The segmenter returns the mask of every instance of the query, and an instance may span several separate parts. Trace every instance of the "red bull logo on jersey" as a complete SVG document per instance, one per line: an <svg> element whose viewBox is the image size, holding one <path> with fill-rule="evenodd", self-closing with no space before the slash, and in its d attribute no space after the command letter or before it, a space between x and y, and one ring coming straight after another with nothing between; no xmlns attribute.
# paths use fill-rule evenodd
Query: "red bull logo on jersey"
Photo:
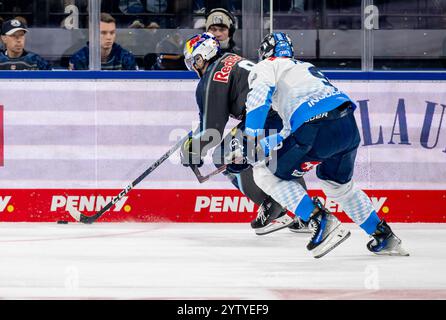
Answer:
<svg viewBox="0 0 446 320"><path fill-rule="evenodd" d="M199 212L205 211L214 212L247 212L251 213L254 212L254 202L245 197L213 196L209 197L205 196L197 196L196 199L194 212Z"/></svg>
<svg viewBox="0 0 446 320"><path fill-rule="evenodd" d="M60 209L67 211L71 209L75 209L82 212L95 212L100 210L108 204L115 197L111 196L103 197L105 196L73 196L53 195L51 204L50 211L54 212ZM111 210L116 211L121 211L127 200L127 197L123 197L120 201L116 203L114 208Z"/></svg>
<svg viewBox="0 0 446 320"><path fill-rule="evenodd" d="M231 55L221 61L224 63L224 64L221 70L215 73L213 77L213 80L218 82L227 83L228 83L230 74L234 65L243 58L237 55Z"/></svg>

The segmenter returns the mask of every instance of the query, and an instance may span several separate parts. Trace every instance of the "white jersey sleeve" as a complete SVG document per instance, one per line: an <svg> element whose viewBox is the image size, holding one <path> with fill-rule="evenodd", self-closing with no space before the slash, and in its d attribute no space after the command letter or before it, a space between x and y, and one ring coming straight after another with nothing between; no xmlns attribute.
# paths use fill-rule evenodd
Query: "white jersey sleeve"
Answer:
<svg viewBox="0 0 446 320"><path fill-rule="evenodd" d="M248 80L250 89L247 97L246 108L247 115L246 124L246 133L251 136L257 136L264 127L265 122L272 103L272 98L276 89L275 72L273 64L266 64L262 61L254 66L250 73Z"/></svg>
<svg viewBox="0 0 446 320"><path fill-rule="evenodd" d="M255 136L259 129L262 129L268 112L271 107L278 112L283 121L284 126L280 134L284 139L313 117L331 111L347 101L351 101L349 97L332 85L328 79L312 64L288 58L272 58L264 60L256 65L250 73L250 85L251 91L247 101L246 134Z"/></svg>

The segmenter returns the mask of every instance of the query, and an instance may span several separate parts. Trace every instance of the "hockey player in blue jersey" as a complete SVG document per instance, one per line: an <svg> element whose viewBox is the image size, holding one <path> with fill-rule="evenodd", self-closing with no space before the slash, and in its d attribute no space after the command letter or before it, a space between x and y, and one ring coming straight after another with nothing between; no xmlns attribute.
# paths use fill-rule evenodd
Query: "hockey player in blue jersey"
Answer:
<svg viewBox="0 0 446 320"><path fill-rule="evenodd" d="M355 187L352 179L355 159L360 140L358 129L353 113L356 107L349 97L330 83L328 79L312 64L295 60L292 43L288 35L281 33L273 33L266 36L262 42L259 51L260 62L253 67L249 76L250 91L246 103L247 114L245 134L252 140L257 140L257 152L269 157L273 149L277 152L274 169L269 165L268 158L255 164L253 171L255 183L281 205L312 225L313 235L306 248L317 258L322 257L350 236L350 232L346 230L335 216L310 199L306 191L295 181L312 168L316 168L317 177L321 180L322 188L327 197L339 203L348 216L373 238L367 245L368 249L376 254L389 255L409 255L401 246L401 241L392 231L385 221L379 218L370 200L363 191ZM276 134L262 137L266 117L271 108L279 114L283 122L283 128Z"/></svg>

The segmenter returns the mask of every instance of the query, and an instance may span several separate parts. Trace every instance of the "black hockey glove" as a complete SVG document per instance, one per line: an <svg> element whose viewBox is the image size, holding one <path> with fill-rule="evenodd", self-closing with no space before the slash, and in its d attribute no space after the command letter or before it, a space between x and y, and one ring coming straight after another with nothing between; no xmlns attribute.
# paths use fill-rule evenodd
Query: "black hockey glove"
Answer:
<svg viewBox="0 0 446 320"><path fill-rule="evenodd" d="M228 164L226 168L227 171L234 174L238 174L250 168L251 166L250 164L246 163L241 164L237 164L233 163L235 164Z"/></svg>
<svg viewBox="0 0 446 320"><path fill-rule="evenodd" d="M191 137L185 141L180 151L181 163L186 167L193 165L200 167L203 165L203 160L202 160L200 155L198 152L194 152L192 146L193 146L193 138Z"/></svg>

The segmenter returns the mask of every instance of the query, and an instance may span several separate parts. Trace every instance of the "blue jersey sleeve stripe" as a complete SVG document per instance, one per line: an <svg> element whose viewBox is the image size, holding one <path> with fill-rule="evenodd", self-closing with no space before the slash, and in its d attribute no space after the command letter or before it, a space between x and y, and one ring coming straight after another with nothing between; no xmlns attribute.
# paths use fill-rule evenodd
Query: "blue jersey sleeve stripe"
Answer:
<svg viewBox="0 0 446 320"><path fill-rule="evenodd" d="M347 101L351 101L347 95L340 93L340 94L323 99L316 103L317 104L310 105L310 102L306 102L301 105L295 110L290 119L291 133L295 132L300 126L308 120L322 113L331 111L335 109L342 104Z"/></svg>
<svg viewBox="0 0 446 320"><path fill-rule="evenodd" d="M253 110L247 114L246 121L246 127L245 131L248 135L256 137L263 129L270 107L269 105L264 105L260 107Z"/></svg>
<svg viewBox="0 0 446 320"><path fill-rule="evenodd" d="M245 132L251 136L257 136L259 129L263 129L269 111L272 103L272 96L275 90L275 87L270 87L265 98L264 103L260 106L254 109L249 111L247 114L245 124L246 122L246 128Z"/></svg>

